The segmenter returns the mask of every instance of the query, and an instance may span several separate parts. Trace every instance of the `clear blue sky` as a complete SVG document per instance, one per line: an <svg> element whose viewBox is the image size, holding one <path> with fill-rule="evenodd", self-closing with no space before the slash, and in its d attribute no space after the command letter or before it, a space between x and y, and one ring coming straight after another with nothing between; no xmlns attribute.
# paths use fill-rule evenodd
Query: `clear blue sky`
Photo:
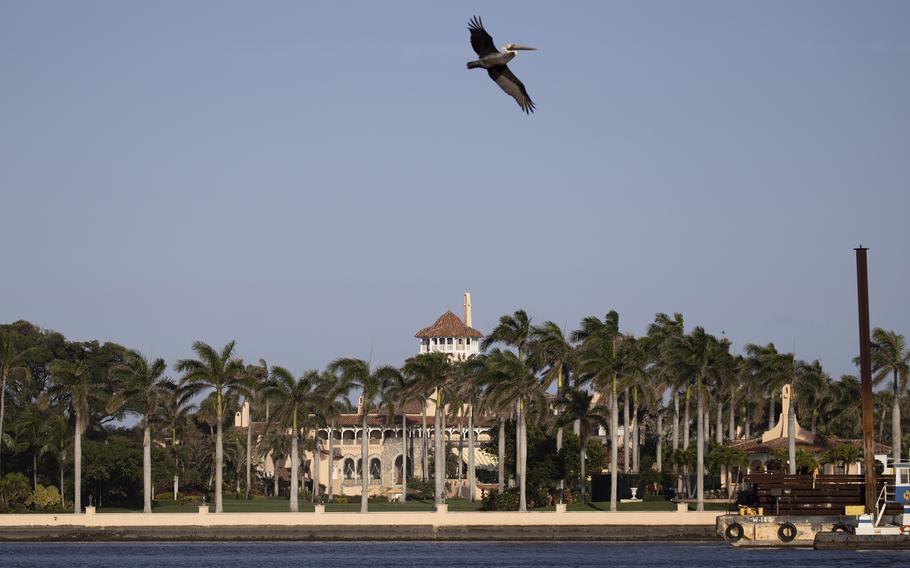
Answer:
<svg viewBox="0 0 910 568"><path fill-rule="evenodd" d="M357 356L397 364L417 350L413 334L449 307L460 314L462 291L473 292L476 327L487 332L500 315L520 307L571 328L584 316L618 309L624 329L642 334L656 311L677 312L738 344L772 341L806 359L820 358L834 376L850 371L857 346L854 245L870 246L872 323L910 335L910 235L910 2L497 2L35 2L6 0L0 4L0 322L26 319L76 339L112 340L174 362L197 338L217 345L237 338L240 355L304 371L340 356ZM472 53L465 24L472 14L480 14L498 46L511 41L539 47L511 63L539 108L528 118L481 72L464 69Z"/></svg>

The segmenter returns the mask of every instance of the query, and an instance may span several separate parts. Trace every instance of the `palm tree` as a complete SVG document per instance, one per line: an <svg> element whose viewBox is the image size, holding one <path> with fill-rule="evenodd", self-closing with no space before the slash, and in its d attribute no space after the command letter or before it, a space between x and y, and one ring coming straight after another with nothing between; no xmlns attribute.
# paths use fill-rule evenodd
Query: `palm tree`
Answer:
<svg viewBox="0 0 910 568"><path fill-rule="evenodd" d="M327 371L321 374L316 390L315 396L316 411L328 428L328 472L326 488L328 501L332 501L334 492L334 469L335 465L334 450L334 440L337 421L338 417L350 407L350 402L348 398L349 385L334 374Z"/></svg>
<svg viewBox="0 0 910 568"><path fill-rule="evenodd" d="M56 456L59 466L61 507L65 507L65 493L64 476L65 465L71 439L71 435L68 422L61 412L53 412L47 428L47 432L50 438L50 444Z"/></svg>
<svg viewBox="0 0 910 568"><path fill-rule="evenodd" d="M215 452L215 475L216 513L223 512L222 484L223 478L223 436L224 398L229 394L244 395L248 394L247 378L242 361L234 357L235 342L231 341L219 352L204 342L196 341L192 347L199 359L180 359L175 366L177 371L183 373L180 384L182 389L193 395L207 389L213 389L215 396L216 425L217 429Z"/></svg>
<svg viewBox="0 0 910 568"><path fill-rule="evenodd" d="M248 405L248 422L246 430L246 472L245 499L249 501L251 492L252 442L253 418L253 403L258 401L270 377L269 365L264 359L260 359L258 365L250 365L246 368L249 384L249 396L245 398Z"/></svg>
<svg viewBox="0 0 910 568"><path fill-rule="evenodd" d="M581 493L581 503L586 502L586 487L587 483L585 470L586 456L586 445L592 425L601 425L607 427L610 419L609 414L610 410L604 405L594 403L592 394L579 389L569 389L560 403L561 410L557 422L559 426L567 425L577 420L580 424L579 439L579 447L580 470L579 481Z"/></svg>
<svg viewBox="0 0 910 568"><path fill-rule="evenodd" d="M179 438L186 430L190 423L190 416L194 406L191 402L192 397L172 383L165 385L168 392L158 408L158 414L156 421L163 425L163 434L170 438L170 446L174 463L174 500L176 500L179 489L179 453L178 448Z"/></svg>
<svg viewBox="0 0 910 568"><path fill-rule="evenodd" d="M26 405L20 412L12 427L16 433L16 437L21 447L28 450L32 454L33 484L33 490L37 490L38 482L38 461L49 449L48 441L50 433L49 427L52 415L49 411L49 401L46 395L42 394L33 404Z"/></svg>
<svg viewBox="0 0 910 568"><path fill-rule="evenodd" d="M264 459L270 456L273 464L274 473L273 478L273 497L278 497L279 491L279 462L289 456L289 437L283 432L269 430L260 441L258 446L260 459Z"/></svg>
<svg viewBox="0 0 910 568"><path fill-rule="evenodd" d="M48 369L54 382L49 394L55 397L68 402L71 415L75 419L74 436L74 513L78 515L81 511L81 439L89 418L91 406L100 398L100 388L88 368L82 361L57 361L53 362Z"/></svg>
<svg viewBox="0 0 910 568"><path fill-rule="evenodd" d="M691 333L677 340L669 349L669 355L680 364L690 369L695 378L696 395L697 399L696 420L697 427L696 454L696 476L697 510L704 511L704 461L706 437L705 426L705 382L710 376L721 352L726 350L726 344L719 342L700 326L693 329Z"/></svg>
<svg viewBox="0 0 910 568"><path fill-rule="evenodd" d="M451 376L452 366L447 353L435 352L437 353L423 353L406 360L402 371L415 381L415 386L421 393L431 393L435 403L434 430L434 473L435 495L434 502L437 507L444 503L445 463L445 445L442 429L442 421L446 403L445 394L447 382Z"/></svg>
<svg viewBox="0 0 910 568"><path fill-rule="evenodd" d="M359 359L351 358L340 358L333 361L328 368L329 372L340 375L345 383L361 390L361 400L360 409L362 424L362 439L361 446L362 480L361 513L368 513L369 481L368 440L369 439L368 414L374 407L386 381L397 375L400 371L390 366L383 366L371 371L370 362Z"/></svg>
<svg viewBox="0 0 910 568"><path fill-rule="evenodd" d="M532 367L543 369L543 381L544 389L548 390L555 381L557 388L557 403L562 400L563 394L567 383L571 385L571 374L575 364L576 352L575 348L557 324L551 321L546 321L541 326L531 326L530 360ZM556 448L557 452L562 449L563 425L560 421L556 434ZM558 483L560 491L564 481L560 479Z"/></svg>
<svg viewBox="0 0 910 568"><path fill-rule="evenodd" d="M408 447L407 406L413 402L419 402L421 398L414 388L414 381L405 373L398 373L388 379L380 396L388 412L388 418L390 422L396 410L400 414L402 426L402 461L401 468L402 504L407 502L407 465L410 461Z"/></svg>
<svg viewBox="0 0 910 568"><path fill-rule="evenodd" d="M527 482L526 470L527 450L527 413L532 412L546 413L546 402L544 396L544 391L533 370L513 352L494 349L485 360L487 367L486 374L492 386L488 394L494 406L500 406L516 400L519 448L517 452L519 459L516 469L520 474L520 494L519 511L527 512L526 486Z"/></svg>
<svg viewBox="0 0 910 568"><path fill-rule="evenodd" d="M28 374L28 370L25 364L28 350L18 350L15 346L11 334L4 332L0 334L0 456L2 456L3 436L3 430L5 414L5 398L8 382L12 378L18 375L23 375ZM2 462L0 462L0 475L2 475Z"/></svg>
<svg viewBox="0 0 910 568"><path fill-rule="evenodd" d="M313 389L318 378L318 371L309 371L303 374L300 378L296 379L290 371L280 366L272 366L271 379L266 388L271 399L276 401L270 419L284 429L289 429L291 468L290 512L298 512L298 473L300 461L298 453L298 442L300 435L300 428L307 419L312 407L314 396Z"/></svg>
<svg viewBox="0 0 910 568"><path fill-rule="evenodd" d="M126 362L111 368L112 377L123 382L123 388L118 397L124 402L129 410L140 414L143 431L143 475L144 513L151 513L152 500L151 451L151 418L172 393L173 382L163 377L166 367L164 359L158 358L151 362L138 352L130 351L127 356Z"/></svg>
<svg viewBox="0 0 910 568"><path fill-rule="evenodd" d="M894 462L901 462L901 444L902 436L900 423L901 419L900 402L902 394L906 391L910 377L910 350L908 350L904 336L892 331L888 331L881 328L874 328L872 336L872 361L874 372L873 381L877 384L884 380L888 375L892 375L892 453Z"/></svg>

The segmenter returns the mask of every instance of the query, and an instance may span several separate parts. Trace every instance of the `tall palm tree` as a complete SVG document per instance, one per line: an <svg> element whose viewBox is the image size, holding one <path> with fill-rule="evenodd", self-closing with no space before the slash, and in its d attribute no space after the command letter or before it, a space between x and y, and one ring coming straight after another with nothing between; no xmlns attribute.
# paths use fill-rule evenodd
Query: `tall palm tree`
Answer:
<svg viewBox="0 0 910 568"><path fill-rule="evenodd" d="M893 376L892 385L892 455L894 462L901 462L901 444L902 436L900 423L901 419L900 403L902 394L906 392L910 375L910 350L907 346L904 336L892 331L888 331L881 328L874 328L872 336L872 363L874 371L873 382L878 383L884 380L889 375Z"/></svg>
<svg viewBox="0 0 910 568"><path fill-rule="evenodd" d="M143 492L144 498L143 513L150 513L153 499L151 468L151 418L171 395L174 384L170 379L163 377L166 367L164 359L158 358L151 362L138 351L130 351L125 362L110 369L112 377L124 384L117 398L122 399L128 410L138 413L141 417L141 423L143 430Z"/></svg>
<svg viewBox="0 0 910 568"><path fill-rule="evenodd" d="M291 372L280 366L273 366L271 372L271 380L266 388L271 398L276 403L272 409L270 419L281 428L289 430L291 468L290 512L298 512L298 498L299 494L298 475L300 461L298 451L298 443L301 427L308 417L314 397L313 389L318 378L318 371L308 371L299 378L295 378Z"/></svg>
<svg viewBox="0 0 910 568"><path fill-rule="evenodd" d="M543 369L543 384L546 391L555 383L557 388L557 409L561 408L558 403L562 400L567 383L571 385L571 374L575 365L576 353L575 347L557 324L551 321L546 321L541 326L531 326L530 360L533 367ZM557 452L562 449L563 423L559 420L556 435L556 448ZM560 479L558 483L560 491L564 480Z"/></svg>
<svg viewBox="0 0 910 568"><path fill-rule="evenodd" d="M690 369L695 378L695 383L697 403L696 416L697 431L696 450L696 476L697 510L704 511L704 463L706 438L705 425L705 383L712 373L720 352L726 349L726 345L721 343L700 326L693 329L691 333L678 340L670 347L669 354L677 361Z"/></svg>
<svg viewBox="0 0 910 568"><path fill-rule="evenodd" d="M445 478L445 443L442 430L442 422L447 402L445 394L452 371L452 366L447 353L423 353L406 360L402 371L414 380L419 387L420 392L431 393L435 403L434 430L434 473L435 495L434 502L437 507L444 502Z"/></svg>
<svg viewBox="0 0 910 568"><path fill-rule="evenodd" d="M18 350L14 344L11 334L4 332L0 332L0 456L2 456L3 436L3 430L5 414L5 401L8 381L18 375L24 375L28 374L28 370L25 364L28 354L28 350ZM2 462L0 462L0 475L2 475Z"/></svg>
<svg viewBox="0 0 910 568"><path fill-rule="evenodd" d="M217 433L215 451L215 475L216 513L223 512L222 484L223 480L223 420L225 408L224 399L228 394L244 395L248 394L248 378L245 373L242 361L234 356L235 341L231 341L224 346L220 352L204 342L196 341L192 347L199 359L180 359L175 366L177 371L183 373L180 383L183 390L194 395L210 388L214 391Z"/></svg>
<svg viewBox="0 0 910 568"><path fill-rule="evenodd" d="M279 493L279 465L280 461L286 459L290 453L290 444L289 437L285 432L272 430L270 428L259 442L258 446L260 459L271 458L274 472L273 477L273 497L278 497Z"/></svg>
<svg viewBox="0 0 910 568"><path fill-rule="evenodd" d="M99 400L101 393L100 385L95 381L89 368L81 361L58 361L53 362L49 368L53 384L50 395L64 401L69 405L69 410L75 421L74 438L74 513L78 515L81 511L81 467L82 463L81 440L90 414L91 406Z"/></svg>
<svg viewBox="0 0 910 568"><path fill-rule="evenodd" d="M249 384L249 395L246 399L248 406L248 424L246 430L246 470L245 499L249 501L251 490L252 444L253 416L253 405L258 401L270 377L270 371L268 363L264 359L260 359L258 364L250 365L246 368L247 377Z"/></svg>
<svg viewBox="0 0 910 568"><path fill-rule="evenodd" d="M400 371L390 366L383 366L373 370L368 361L352 358L339 358L330 363L328 369L331 373L340 375L343 381L353 387L361 389L361 399L360 410L362 425L361 455L362 471L361 513L368 513L369 483L368 438L369 440L368 417L369 412L375 408L379 396L387 380L397 375Z"/></svg>
<svg viewBox="0 0 910 568"><path fill-rule="evenodd" d="M37 490L38 482L38 465L40 458L49 451L50 424L52 415L49 408L50 402L46 395L42 394L33 404L26 405L20 412L13 425L20 447L30 452L32 456L33 490Z"/></svg>
<svg viewBox="0 0 910 568"><path fill-rule="evenodd" d="M334 494L334 469L335 465L334 448L334 442L338 417L350 407L348 396L350 386L333 373L326 371L320 375L315 395L316 411L328 429L328 473L326 487L328 501L332 501Z"/></svg>
<svg viewBox="0 0 910 568"><path fill-rule="evenodd" d="M487 367L486 374L492 386L488 394L494 406L502 406L507 403L517 401L516 408L519 446L518 451L519 463L516 468L520 472L519 497L519 511L527 512L527 477L526 473L527 449L527 416L529 412L545 414L547 409L543 388L532 369L513 352L494 349L485 360Z"/></svg>
<svg viewBox="0 0 910 568"><path fill-rule="evenodd" d="M407 503L407 466L410 461L408 446L408 435L407 412L408 405L414 402L419 402L421 398L414 388L413 381L407 373L396 373L386 381L381 397L388 412L388 418L390 422L396 412L400 415L402 427L402 441L401 450L402 454L401 477L402 503Z"/></svg>
<svg viewBox="0 0 910 568"><path fill-rule="evenodd" d="M523 309L518 309L513 314L501 316L497 325L481 343L481 349L485 351L495 344L502 344L516 349L519 360L523 360L528 355L531 339L532 324L531 319ZM521 461L516 454L516 478L525 476L525 471L519 469ZM522 444L520 438L520 429L516 427L516 452L518 452ZM499 432L504 433L504 425Z"/></svg>
<svg viewBox="0 0 910 568"><path fill-rule="evenodd" d="M159 422L163 427L162 434L169 438L171 451L174 463L174 500L176 500L179 489L179 439L187 430L190 425L191 412L195 407L192 403L190 396L172 383L165 385L168 391L157 410L158 415L155 421Z"/></svg>

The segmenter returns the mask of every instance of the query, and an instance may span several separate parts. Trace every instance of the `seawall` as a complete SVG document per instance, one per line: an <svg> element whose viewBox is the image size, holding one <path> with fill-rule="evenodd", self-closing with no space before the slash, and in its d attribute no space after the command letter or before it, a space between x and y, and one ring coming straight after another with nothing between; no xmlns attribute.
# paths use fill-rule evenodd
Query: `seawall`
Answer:
<svg viewBox="0 0 910 568"><path fill-rule="evenodd" d="M715 541L719 539L715 527L716 513L596 513L444 513L421 512L417 513L296 513L162 514L119 513L87 515L0 515L0 541L211 541L215 540L364 541L372 540L483 541Z"/></svg>

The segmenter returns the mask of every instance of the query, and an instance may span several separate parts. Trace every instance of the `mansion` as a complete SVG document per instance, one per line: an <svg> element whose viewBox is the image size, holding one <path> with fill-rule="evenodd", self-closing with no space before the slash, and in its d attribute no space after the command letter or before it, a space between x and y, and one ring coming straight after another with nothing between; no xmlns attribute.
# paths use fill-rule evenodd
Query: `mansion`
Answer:
<svg viewBox="0 0 910 568"><path fill-rule="evenodd" d="M343 414L338 419L336 428L320 428L309 433L310 441L316 436L319 459L315 459L310 443L305 443L301 458L301 479L305 487L311 487L314 480L324 487L328 484L329 468L333 468L333 495L361 496L362 475L369 475L370 494L397 498L400 494L403 439L407 438L407 479L421 479L426 468L425 457L433 446L433 418L436 409L434 401L428 400L425 405L416 401L406 408L404 427L400 413L390 420L383 412L371 413L367 419L367 432L363 431L359 400L357 414ZM454 361L463 361L478 354L483 333L471 327L472 318L470 293L464 293L464 319L447 310L433 324L418 331L415 336L419 341L418 353L445 352ZM449 418L444 433L449 451L460 457L465 469L469 461L467 420ZM278 460L277 465L269 454L256 466L269 477L290 480L290 459ZM497 465L496 458L477 447L475 451L475 466L479 477L483 477L484 471L495 472ZM489 440L489 423L479 416L475 421L475 441L477 446ZM365 435L368 441L368 463L365 469L361 461L361 442ZM468 495L464 480L461 487L448 484L451 495ZM235 427L246 427L248 416L246 409L235 420ZM254 435L262 434L256 431L263 424L253 423ZM329 440L332 436L333 456L329 456ZM313 471L318 462L319 472Z"/></svg>

